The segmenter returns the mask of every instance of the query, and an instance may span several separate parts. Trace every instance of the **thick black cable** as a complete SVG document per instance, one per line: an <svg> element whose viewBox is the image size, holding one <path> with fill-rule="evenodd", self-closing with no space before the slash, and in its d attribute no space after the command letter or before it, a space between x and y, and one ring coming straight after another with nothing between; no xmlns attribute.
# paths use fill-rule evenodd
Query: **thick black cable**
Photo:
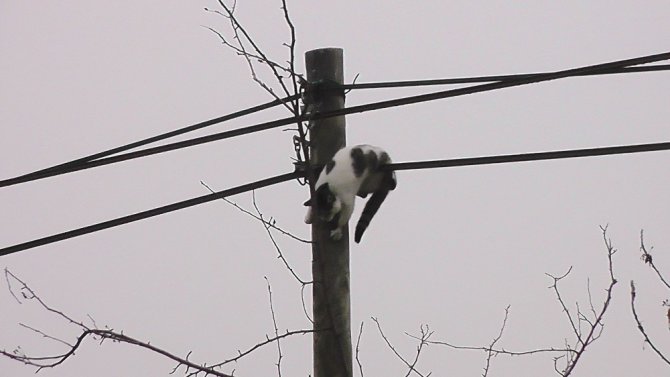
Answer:
<svg viewBox="0 0 670 377"><path fill-rule="evenodd" d="M430 86L489 82L514 80L531 78L540 75L544 75L551 72L542 72L538 73L522 74L499 75L438 79L380 82L345 84L338 86L338 89L350 90L354 89L369 89L390 88L407 87ZM670 65L654 65L650 66L615 68L608 70L584 73L576 76L584 76L603 75L629 73L664 71L670 70Z"/></svg>
<svg viewBox="0 0 670 377"><path fill-rule="evenodd" d="M484 165L517 162L535 161L599 156L636 153L670 150L670 142L656 143L606 147L539 152L466 158L395 163L386 165L382 167L385 170L411 170Z"/></svg>
<svg viewBox="0 0 670 377"><path fill-rule="evenodd" d="M178 202L110 220L76 229L7 247L0 249L0 256L2 256L75 237L137 221L160 215L237 194L268 186L298 178L300 174L292 172L235 187L214 193Z"/></svg>
<svg viewBox="0 0 670 377"><path fill-rule="evenodd" d="M670 59L670 51L662 54L657 54L635 58L547 73L535 74L529 77L524 77L455 89L424 94L366 104L325 112L309 114L272 121L183 141L137 151L92 161L84 165L71 167L68 172L114 163L188 147L287 125L296 122L314 120L399 106L495 90L575 76L594 74L628 66L644 64ZM18 177L0 181L0 187L3 187L56 175L63 174L63 172L52 172L48 171L27 179Z"/></svg>
<svg viewBox="0 0 670 377"><path fill-rule="evenodd" d="M290 117L278 120L262 123L255 125L227 131L205 136L136 151L109 157L94 160L81 165L76 165L68 167L66 172L73 172L119 162L138 158L206 143L213 141L230 138L277 127L293 123L304 117ZM0 181L0 187L4 187L57 175L64 174L64 172L58 171L45 171L39 174L33 173L33 176L27 178L17 177Z"/></svg>
<svg viewBox="0 0 670 377"><path fill-rule="evenodd" d="M83 157L36 171L10 179L0 181L0 187L2 187L69 172L80 170L76 169L91 161L109 156L142 146L197 130L244 116L280 105L300 98L300 95L293 95L284 98L278 99L219 117L211 119L198 123L134 142Z"/></svg>
<svg viewBox="0 0 670 377"><path fill-rule="evenodd" d="M670 150L670 142L642 144L556 151L464 158L397 163L386 165L381 168L395 171L481 165L572 158L637 153ZM298 178L304 175L296 171L239 186L226 190L183 201L84 227L0 249L1 256L87 234L186 208L229 196Z"/></svg>

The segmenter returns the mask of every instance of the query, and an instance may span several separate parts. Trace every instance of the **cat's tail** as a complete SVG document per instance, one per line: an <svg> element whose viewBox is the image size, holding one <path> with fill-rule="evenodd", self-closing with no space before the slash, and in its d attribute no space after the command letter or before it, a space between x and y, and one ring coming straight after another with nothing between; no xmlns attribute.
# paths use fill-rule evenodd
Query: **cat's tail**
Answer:
<svg viewBox="0 0 670 377"><path fill-rule="evenodd" d="M384 190L375 191L367 202L364 208L360 218L357 224L355 232L355 242L359 243L372 218L376 213L388 194L390 190L386 189Z"/></svg>

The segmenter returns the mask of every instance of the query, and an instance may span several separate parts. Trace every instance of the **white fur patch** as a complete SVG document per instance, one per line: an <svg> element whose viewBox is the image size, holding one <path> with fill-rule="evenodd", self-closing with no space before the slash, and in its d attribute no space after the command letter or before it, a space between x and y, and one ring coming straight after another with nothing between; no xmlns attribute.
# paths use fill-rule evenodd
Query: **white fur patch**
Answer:
<svg viewBox="0 0 670 377"><path fill-rule="evenodd" d="M381 148L369 145L358 145L350 147L346 147L338 151L333 157L334 165L330 171L324 168L318 178L315 188L316 189L327 183L331 191L337 199L332 212L327 216L331 218L340 212L336 230L331 231L331 238L336 241L342 238L342 229L348 222L353 212L357 194L363 197L381 189L389 189L380 187L384 180L382 178L385 173L377 170L371 171L367 165L364 172L358 176L355 175L351 153L352 149L358 148L365 154L372 152L379 158L385 151ZM305 223L309 224L313 222L316 211L312 210L310 206L305 217ZM391 160L382 162L388 164Z"/></svg>

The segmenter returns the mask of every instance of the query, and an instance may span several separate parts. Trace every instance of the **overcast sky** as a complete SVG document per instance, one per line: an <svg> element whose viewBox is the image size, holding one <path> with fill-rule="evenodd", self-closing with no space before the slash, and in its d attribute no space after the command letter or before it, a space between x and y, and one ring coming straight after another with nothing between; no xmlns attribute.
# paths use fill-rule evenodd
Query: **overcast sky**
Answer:
<svg viewBox="0 0 670 377"><path fill-rule="evenodd" d="M435 331L432 339L473 346L487 345L497 333L508 305L509 319L500 346L513 351L562 346L575 337L545 274L561 275L573 266L561 290L570 309L588 308L587 280L597 309L601 306L608 280L606 251L599 226L609 224L608 234L617 250L613 271L618 280L602 337L585 353L573 376L661 376L669 369L643 342L630 313L629 281L637 282L639 313L658 346L670 355L670 332L662 301L670 296L639 256L639 231L644 228L647 246L654 246L654 262L670 276L670 177L670 151L643 154L529 163L398 172L398 188L390 194L359 245L351 246L352 321L355 339L361 320L365 323L359 352L366 376L405 375L406 369L386 346L369 317L376 316L398 351L411 358L417 345L405 332L416 334L423 323ZM3 1L0 10L0 178L7 178L271 100L252 80L245 61L223 46L206 26L230 35L228 22L203 8L220 9L215 1L72 1L58 2ZM265 278L271 283L279 329L305 329L311 326L302 311L300 286L285 268L261 224L221 200L166 215L3 257L0 264L25 280L49 304L90 325L88 318L184 357L191 350L190 360L210 364L236 355L273 333ZM298 69L303 72L303 52L322 47L344 48L346 81L365 82L521 73L563 69L670 51L667 1L627 2L596 1L460 2L340 1L328 3L288 0L297 35ZM397 162L670 141L669 73L661 72L569 79L347 116L348 143L382 145ZM0 246L6 246L208 193L201 180L217 190L292 171L292 133L277 129L136 160L0 189ZM40 371L40 376L166 376L176 364L135 346L87 341L74 356L56 369ZM20 322L72 342L78 330L30 302L18 305L4 286L0 291L0 348L44 356L63 352L65 347L18 326ZM278 0L239 1L238 18L268 55L279 62L286 61L288 35ZM309 238L309 227L302 222L308 190L293 180L255 192L262 213L298 236ZM485 354L430 346L423 352L418 369L436 375L481 376ZM490 376L553 375L552 354L494 358ZM282 342L284 376L308 376L311 372L311 336L297 336ZM276 375L276 347L269 345L233 366L238 376ZM274 235L287 258L300 277L310 280L311 254L309 246L278 234ZM347 96L348 106L438 89L353 91ZM279 108L188 135L196 136L288 116L287 110ZM34 369L0 357L1 376L33 376ZM230 198L252 209L250 193Z"/></svg>

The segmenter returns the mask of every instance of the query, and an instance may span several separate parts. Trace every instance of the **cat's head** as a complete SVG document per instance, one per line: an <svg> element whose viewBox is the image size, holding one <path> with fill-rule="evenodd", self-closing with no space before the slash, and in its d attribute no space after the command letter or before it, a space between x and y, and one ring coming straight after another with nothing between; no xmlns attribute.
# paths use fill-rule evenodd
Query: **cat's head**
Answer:
<svg viewBox="0 0 670 377"><path fill-rule="evenodd" d="M318 188L315 192L316 208L314 209L317 217L326 222L330 222L341 210L342 206L342 202L331 190L327 182Z"/></svg>

